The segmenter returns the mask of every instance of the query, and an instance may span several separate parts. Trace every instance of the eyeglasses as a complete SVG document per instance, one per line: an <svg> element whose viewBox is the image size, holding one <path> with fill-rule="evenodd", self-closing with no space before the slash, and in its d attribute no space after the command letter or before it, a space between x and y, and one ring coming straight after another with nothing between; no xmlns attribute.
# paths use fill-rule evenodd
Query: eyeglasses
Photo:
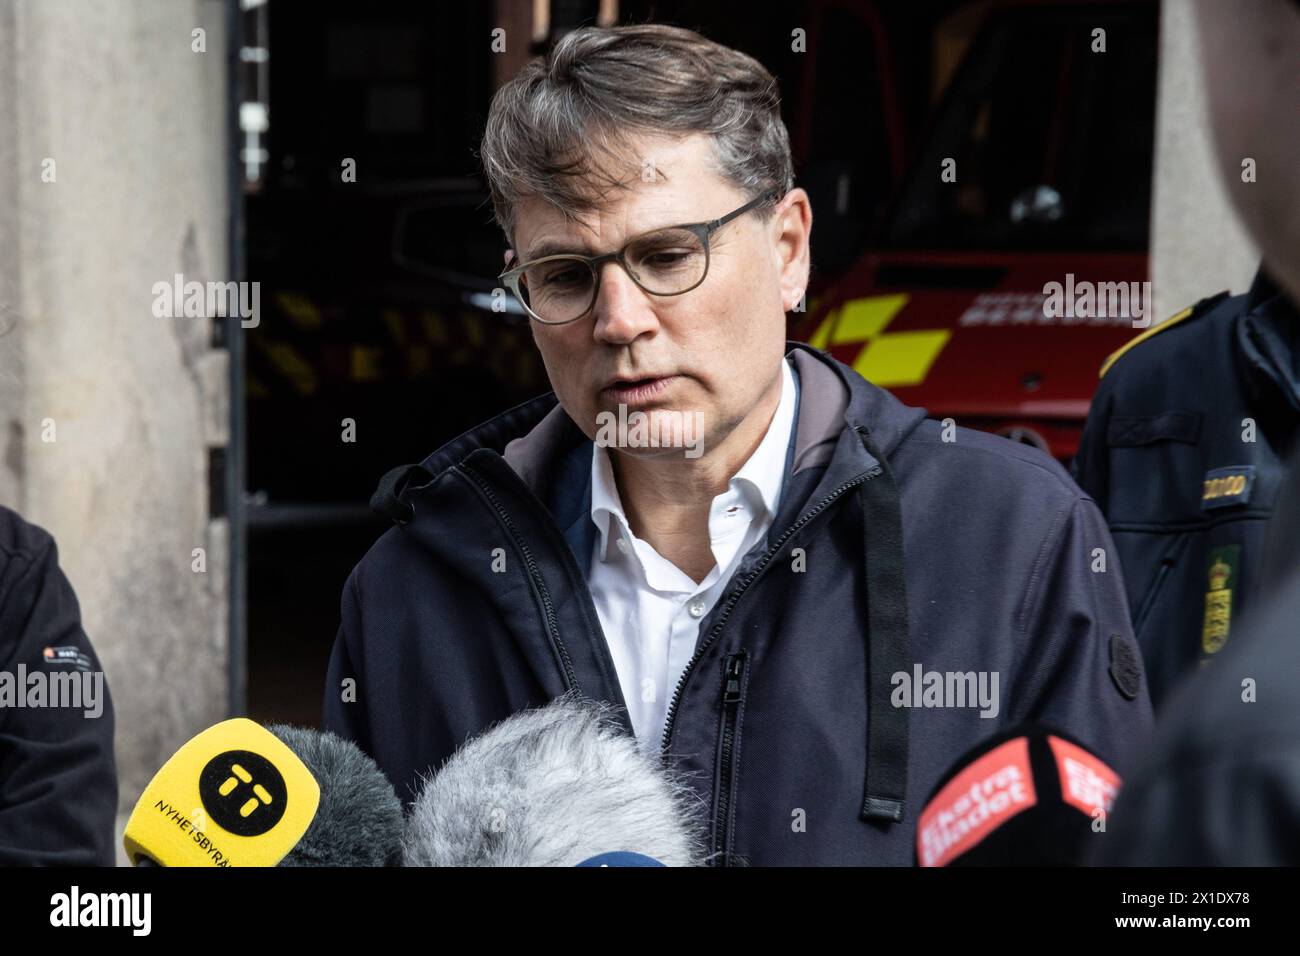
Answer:
<svg viewBox="0 0 1300 956"><path fill-rule="evenodd" d="M590 312L598 295L602 268L606 262L618 262L640 289L651 295L662 296L681 295L698 287L705 280L709 265L709 239L713 232L745 213L781 196L780 190L770 190L724 216L707 222L664 227L634 236L618 251L592 257L575 254L548 255L508 268L498 277L513 293L533 319L548 325L566 324L582 318Z"/></svg>

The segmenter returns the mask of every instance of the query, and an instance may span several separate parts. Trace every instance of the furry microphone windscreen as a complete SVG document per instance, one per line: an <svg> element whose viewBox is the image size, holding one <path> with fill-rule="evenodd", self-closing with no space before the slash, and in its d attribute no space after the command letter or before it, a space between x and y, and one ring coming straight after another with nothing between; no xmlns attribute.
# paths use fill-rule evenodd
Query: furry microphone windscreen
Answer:
<svg viewBox="0 0 1300 956"><path fill-rule="evenodd" d="M267 728L286 744L303 762L320 786L320 803L314 818L301 839L280 862L278 866L395 866L400 864L404 818L401 803L386 777L373 760L355 745L334 734L285 725L272 725Z"/></svg>
<svg viewBox="0 0 1300 956"><path fill-rule="evenodd" d="M409 813L404 857L406 866L542 866L571 867L605 852L627 851L648 856L668 866L700 865L703 845L696 819L698 800L687 786L671 776L613 721L611 706L566 695L543 707L515 714L465 744L427 781Z"/></svg>

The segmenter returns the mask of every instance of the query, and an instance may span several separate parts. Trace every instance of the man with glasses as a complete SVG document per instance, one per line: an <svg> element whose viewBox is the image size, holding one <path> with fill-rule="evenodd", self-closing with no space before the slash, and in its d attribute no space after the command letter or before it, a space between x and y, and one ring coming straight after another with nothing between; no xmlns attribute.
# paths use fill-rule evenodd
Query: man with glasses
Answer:
<svg viewBox="0 0 1300 956"><path fill-rule="evenodd" d="M480 152L508 248L501 280L524 306L553 388L385 477L371 503L396 522L349 577L325 694L325 726L370 751L406 799L459 745L497 720L570 691L611 704L619 724L690 787L698 805L704 854L712 864L910 864L921 801L957 756L1012 723L1037 719L1071 733L1119 768L1150 729L1150 707L1109 536L1094 507L1053 460L1022 445L928 420L823 352L786 339L786 314L801 302L810 270L811 209L805 191L795 188L776 82L754 59L682 29L651 25L574 31L496 94ZM691 457L673 437L697 421L702 454Z"/></svg>
<svg viewBox="0 0 1300 956"><path fill-rule="evenodd" d="M559 253L530 258L528 262L509 269L500 276L533 319L544 324L560 325L577 320L587 315L596 303L602 269L606 262L617 261L644 292L659 296L679 295L693 290L703 282L708 270L710 235L727 223L764 203L774 202L782 197L780 191L774 190L763 194L724 216L711 222L662 227L634 236L618 251L595 257Z"/></svg>

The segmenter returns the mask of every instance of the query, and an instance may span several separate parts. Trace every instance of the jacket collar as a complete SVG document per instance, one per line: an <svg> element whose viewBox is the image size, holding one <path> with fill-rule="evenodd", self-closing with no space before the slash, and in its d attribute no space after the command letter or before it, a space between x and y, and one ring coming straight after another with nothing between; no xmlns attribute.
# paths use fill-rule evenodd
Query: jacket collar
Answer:
<svg viewBox="0 0 1300 956"><path fill-rule="evenodd" d="M1300 319L1295 308L1268 276L1261 266L1246 299L1246 311L1236 329L1239 352L1247 373L1249 385L1257 400L1268 405L1277 404L1277 398L1294 414L1300 413Z"/></svg>
<svg viewBox="0 0 1300 956"><path fill-rule="evenodd" d="M775 519L785 477L789 472L789 454L793 441L798 387L790 362L781 363L778 404L759 444L728 482L728 494L738 496L751 510L750 520L761 523L767 515ZM611 529L617 529L622 536L630 532L630 524L614 472L610 448L597 446L591 454L590 497L590 515L600 537L600 554L608 560Z"/></svg>
<svg viewBox="0 0 1300 956"><path fill-rule="evenodd" d="M793 475L829 463L846 422L869 428L880 451L887 456L924 416L924 410L907 408L885 392L863 381L826 353L800 342L787 341L787 358L792 362L801 395L794 436ZM590 452L590 442L562 408L552 392L512 409L440 450L434 458L449 457L442 467L452 464L473 447L460 450L457 443L479 434L478 446L502 443L504 459L541 499L547 500L554 465L580 445ZM504 429L514 429L519 436L501 442ZM432 458L425 466L434 474L443 469ZM522 435L530 420L535 423Z"/></svg>
<svg viewBox="0 0 1300 956"><path fill-rule="evenodd" d="M422 471L421 486L481 448L497 451L528 488L548 506L565 535L589 511L591 442L564 411L553 391L514 407L444 444L417 466L401 466L385 475L371 502L373 509L400 522L406 520L410 509L401 499ZM828 353L801 342L786 341L787 355L795 374L798 398L795 427L788 454L787 479L800 479L813 469L826 468L826 481L840 481L878 464L860 440L858 428L871 435L871 447L887 458L926 415L923 409L905 406L887 392L865 381ZM780 527L802 503L798 495L784 495L776 524Z"/></svg>

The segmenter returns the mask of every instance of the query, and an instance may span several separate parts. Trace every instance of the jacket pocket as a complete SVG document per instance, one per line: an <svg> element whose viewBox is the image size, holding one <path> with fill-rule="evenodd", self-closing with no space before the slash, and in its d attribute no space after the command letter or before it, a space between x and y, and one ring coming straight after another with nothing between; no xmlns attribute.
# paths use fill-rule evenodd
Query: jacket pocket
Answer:
<svg viewBox="0 0 1300 956"><path fill-rule="evenodd" d="M1152 416L1140 417L1114 417L1109 420L1107 431L1107 444L1111 447L1138 447L1164 441L1170 441L1193 445L1199 441L1203 417L1199 413L1169 411Z"/></svg>
<svg viewBox="0 0 1300 956"><path fill-rule="evenodd" d="M1175 577L1175 569L1190 537L1185 533L1173 535L1163 552L1151 583L1143 597L1133 621L1134 637L1141 643L1142 631L1163 591L1167 590L1171 578Z"/></svg>

